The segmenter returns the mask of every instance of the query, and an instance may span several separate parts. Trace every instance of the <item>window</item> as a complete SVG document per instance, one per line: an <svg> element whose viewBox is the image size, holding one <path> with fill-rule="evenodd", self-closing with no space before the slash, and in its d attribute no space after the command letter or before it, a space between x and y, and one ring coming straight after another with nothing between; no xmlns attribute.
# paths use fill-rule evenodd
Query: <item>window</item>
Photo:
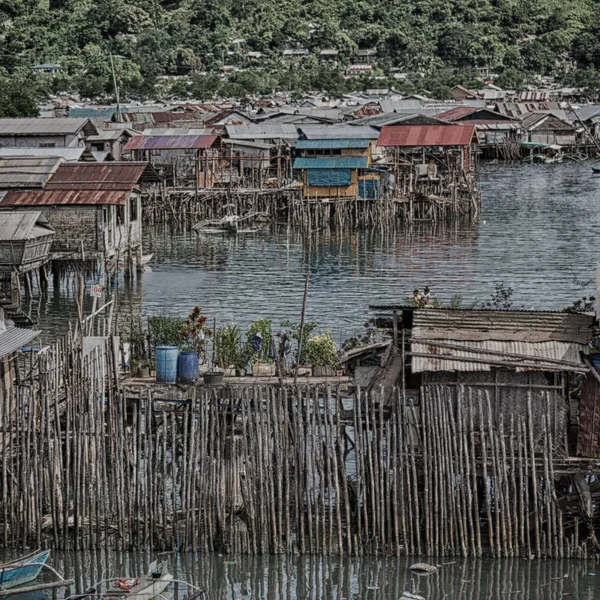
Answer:
<svg viewBox="0 0 600 600"><path fill-rule="evenodd" d="M121 225L125 224L125 205L119 205L117 206L116 207L116 221L118 226Z"/></svg>
<svg viewBox="0 0 600 600"><path fill-rule="evenodd" d="M130 220L131 222L136 221L137 221L138 217L138 201L137 197L133 197L129 199L129 204Z"/></svg>
<svg viewBox="0 0 600 600"><path fill-rule="evenodd" d="M54 142L40 142L39 145L40 148L52 148L56 147L56 143Z"/></svg>

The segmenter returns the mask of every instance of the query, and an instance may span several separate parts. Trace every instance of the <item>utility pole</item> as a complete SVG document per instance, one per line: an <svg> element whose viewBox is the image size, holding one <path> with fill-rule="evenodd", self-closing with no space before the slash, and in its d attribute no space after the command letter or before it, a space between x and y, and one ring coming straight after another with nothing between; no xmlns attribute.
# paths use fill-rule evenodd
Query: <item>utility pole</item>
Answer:
<svg viewBox="0 0 600 600"><path fill-rule="evenodd" d="M119 88L117 82L114 66L113 56L110 52L110 58L111 68L116 99L116 110L117 122L121 122L122 120L120 107L119 94Z"/></svg>

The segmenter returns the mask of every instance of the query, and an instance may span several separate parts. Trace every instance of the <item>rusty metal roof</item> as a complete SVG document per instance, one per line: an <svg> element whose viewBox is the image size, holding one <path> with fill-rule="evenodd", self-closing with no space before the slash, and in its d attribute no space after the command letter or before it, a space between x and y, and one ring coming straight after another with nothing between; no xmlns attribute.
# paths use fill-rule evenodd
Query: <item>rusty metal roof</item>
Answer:
<svg viewBox="0 0 600 600"><path fill-rule="evenodd" d="M57 169L62 160L60 157L0 157L0 189L21 188L42 188L49 178Z"/></svg>
<svg viewBox="0 0 600 600"><path fill-rule="evenodd" d="M568 371L585 370L579 358L579 353L586 350L592 335L593 316L564 313L535 313L508 311L460 311L429 309L421 309L414 311L411 348L413 372L446 371L487 371L500 366L521 370Z"/></svg>
<svg viewBox="0 0 600 600"><path fill-rule="evenodd" d="M158 150L165 149L203 149L211 147L218 138L218 135L172 135L168 136L134 136L125 146L124 150L137 150L154 149Z"/></svg>
<svg viewBox="0 0 600 600"><path fill-rule="evenodd" d="M21 206L47 206L70 205L116 205L123 204L126 200L130 193L130 190L101 190L79 189L60 189L50 190L49 189L37 191L15 191L6 193L4 197L0 199L0 207Z"/></svg>
<svg viewBox="0 0 600 600"><path fill-rule="evenodd" d="M29 211L25 212L2 212L0 215L0 242L9 242L25 240L45 235L53 235L55 231L48 221L40 212L34 211Z"/></svg>
<svg viewBox="0 0 600 600"><path fill-rule="evenodd" d="M387 147L417 147L440 146L469 146L476 136L474 126L470 125L400 125L398 126L386 126L382 128L377 145Z"/></svg>
<svg viewBox="0 0 600 600"><path fill-rule="evenodd" d="M45 190L82 190L105 191L113 190L132 191L145 176L151 179L153 171L146 162L121 162L91 163L84 162L80 163L63 163L45 185Z"/></svg>

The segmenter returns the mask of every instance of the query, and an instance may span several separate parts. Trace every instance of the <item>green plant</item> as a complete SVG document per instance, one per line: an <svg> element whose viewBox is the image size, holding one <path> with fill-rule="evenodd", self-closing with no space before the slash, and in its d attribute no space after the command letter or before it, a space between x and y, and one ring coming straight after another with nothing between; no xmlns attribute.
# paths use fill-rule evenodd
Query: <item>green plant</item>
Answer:
<svg viewBox="0 0 600 600"><path fill-rule="evenodd" d="M220 328L215 332L214 339L214 347L215 355L214 362L216 366L224 369L232 367L242 369L245 364L245 354L242 349L242 333L239 327L234 324L229 324Z"/></svg>
<svg viewBox="0 0 600 600"><path fill-rule="evenodd" d="M144 331L141 318L139 317L132 322L129 332L124 336L123 341L129 343L129 347L130 365L135 361L137 362L148 357L149 355L147 333Z"/></svg>
<svg viewBox="0 0 600 600"><path fill-rule="evenodd" d="M563 312L572 313L585 313L594 312L595 308L595 297L591 296L589 297L583 297L575 301L569 306L564 309L563 308Z"/></svg>
<svg viewBox="0 0 600 600"><path fill-rule="evenodd" d="M285 320L280 323L280 326L286 330L289 338L296 340L297 346L295 356L297 365L301 365L305 364L306 358L306 346L309 336L317 326L317 323L313 322L305 322L301 328L300 323L293 322L289 320Z"/></svg>
<svg viewBox="0 0 600 600"><path fill-rule="evenodd" d="M181 350L193 351L198 353L199 357L203 356L210 337L214 334L206 325L208 319L206 315L203 315L200 306L195 306L188 317L180 328L178 332L180 343L179 345Z"/></svg>
<svg viewBox="0 0 600 600"><path fill-rule="evenodd" d="M179 332L185 322L183 318L164 315L158 315L149 317L148 321L150 337L151 342L154 347L159 346L178 346L180 343L180 337Z"/></svg>
<svg viewBox="0 0 600 600"><path fill-rule="evenodd" d="M306 359L314 366L324 367L329 366L336 367L338 364L338 350L329 330L319 335L314 336L308 340L306 344L305 355Z"/></svg>
<svg viewBox="0 0 600 600"><path fill-rule="evenodd" d="M273 355L271 351L272 347L272 321L265 318L261 318L251 324L246 333L247 339L247 352L251 362L256 363L256 362L273 363Z"/></svg>

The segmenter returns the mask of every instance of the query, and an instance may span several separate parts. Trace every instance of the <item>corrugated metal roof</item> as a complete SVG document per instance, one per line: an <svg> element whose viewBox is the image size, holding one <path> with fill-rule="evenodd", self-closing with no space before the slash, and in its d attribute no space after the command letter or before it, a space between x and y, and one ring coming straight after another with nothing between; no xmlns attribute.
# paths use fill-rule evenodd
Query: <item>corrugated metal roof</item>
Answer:
<svg viewBox="0 0 600 600"><path fill-rule="evenodd" d="M295 169L361 169L368 168L368 157L346 157L324 158L304 158L300 157L295 159L293 167Z"/></svg>
<svg viewBox="0 0 600 600"><path fill-rule="evenodd" d="M382 129L377 144L378 146L389 147L414 147L437 146L469 146L475 136L475 128L471 125L422 125L404 126L400 125L398 126L387 126Z"/></svg>
<svg viewBox="0 0 600 600"><path fill-rule="evenodd" d="M177 136L134 136L125 146L124 150L137 150L154 149L158 150L165 149L202 149L211 147L218 138L217 135L181 135Z"/></svg>
<svg viewBox="0 0 600 600"><path fill-rule="evenodd" d="M88 120L84 118L19 118L15 119L0 119L0 136L24 136L47 135L64 135L75 134L84 127Z"/></svg>
<svg viewBox="0 0 600 600"><path fill-rule="evenodd" d="M13 326L8 326L4 332L0 333L0 359L11 354L27 344L41 334L41 331L20 328Z"/></svg>
<svg viewBox="0 0 600 600"><path fill-rule="evenodd" d="M487 371L501 363L527 363L533 368L554 371L570 370L551 361L562 361L572 363L572 369L582 368L579 356L579 351L585 351L592 336L593 316L564 313L537 313L506 311L460 311L424 309L414 311L411 352L420 356L413 356L412 372L439 371ZM508 355L519 355L527 358L521 358Z"/></svg>
<svg viewBox="0 0 600 600"><path fill-rule="evenodd" d="M70 107L68 113L68 118L101 118L111 120L116 113L116 107L99 108L91 107ZM120 107L121 113L129 112L127 107Z"/></svg>
<svg viewBox="0 0 600 600"><path fill-rule="evenodd" d="M3 212L0 216L0 242L13 241L18 241L37 237L54 233L54 229L40 212Z"/></svg>
<svg viewBox="0 0 600 600"><path fill-rule="evenodd" d="M451 122L454 121L459 120L467 116L482 110L485 110L478 107L466 106L458 106L451 109L437 114L437 118ZM499 117L501 115L498 113Z"/></svg>
<svg viewBox="0 0 600 600"><path fill-rule="evenodd" d="M588 106L584 106L575 110L576 115L584 122L594 118L600 116L600 105L590 105Z"/></svg>
<svg viewBox="0 0 600 600"><path fill-rule="evenodd" d="M11 206L40 206L75 205L118 205L123 204L130 194L130 190L102 190L98 191L90 190L72 190L67 189L63 190L25 191L8 192L3 198L0 198L0 206L4 207Z"/></svg>
<svg viewBox="0 0 600 600"><path fill-rule="evenodd" d="M0 147L0 157L13 157L17 156L26 157L59 157L63 158L67 161L72 162L78 161L86 150L84 147L68 148L24 148Z"/></svg>
<svg viewBox="0 0 600 600"><path fill-rule="evenodd" d="M298 140L296 144L296 149L365 149L369 147L370 141L369 139L323 139L319 140Z"/></svg>
<svg viewBox="0 0 600 600"><path fill-rule="evenodd" d="M150 166L145 162L124 162L86 163L63 163L45 185L45 190L121 190L130 192L137 186L145 172Z"/></svg>
<svg viewBox="0 0 600 600"><path fill-rule="evenodd" d="M271 124L265 123L263 124L227 125L225 127L227 134L230 139L283 139L296 140L298 136L297 129L293 124Z"/></svg>
<svg viewBox="0 0 600 600"><path fill-rule="evenodd" d="M234 147L244 147L260 149L265 150L269 150L275 147L273 144L266 143L249 140L238 140L224 139L223 142L225 144Z"/></svg>
<svg viewBox="0 0 600 600"><path fill-rule="evenodd" d="M369 140L378 138L378 131L370 127L366 126L336 125L326 126L328 125L303 125L298 128L307 140L344 139L365 139Z"/></svg>
<svg viewBox="0 0 600 600"><path fill-rule="evenodd" d="M56 170L62 161L59 157L40 158L18 157L0 157L0 189L19 188L41 188Z"/></svg>

